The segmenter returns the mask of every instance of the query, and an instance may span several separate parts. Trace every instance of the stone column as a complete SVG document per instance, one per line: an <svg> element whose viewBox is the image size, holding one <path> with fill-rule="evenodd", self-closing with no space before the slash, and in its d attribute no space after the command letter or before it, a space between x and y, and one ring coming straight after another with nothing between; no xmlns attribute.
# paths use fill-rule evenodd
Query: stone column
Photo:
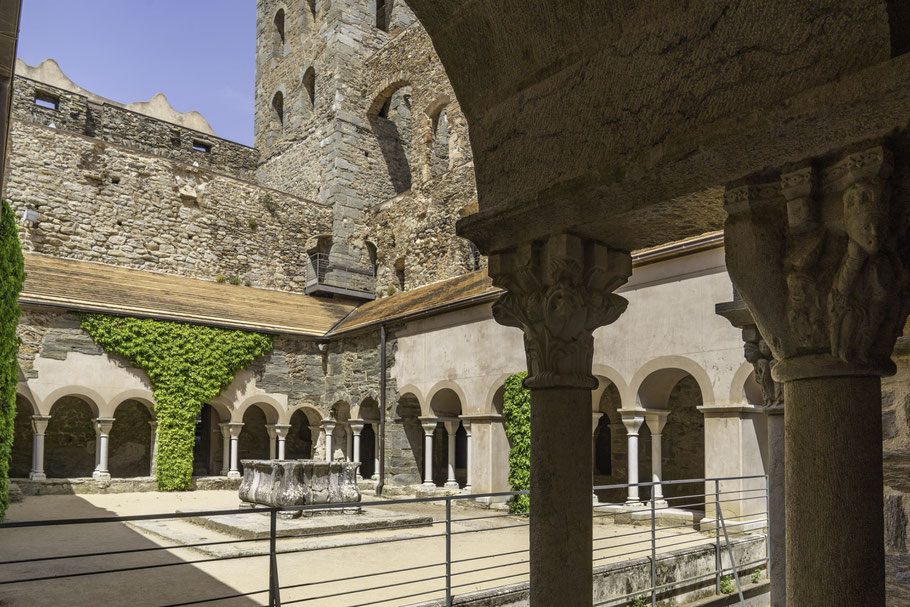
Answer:
<svg viewBox="0 0 910 607"><path fill-rule="evenodd" d="M345 432L346 443L345 456L348 461L353 461L353 434L350 422L348 422L342 425Z"/></svg>
<svg viewBox="0 0 910 607"><path fill-rule="evenodd" d="M291 426L288 424L277 424L274 426L277 438L277 460L285 460L286 456L286 439Z"/></svg>
<svg viewBox="0 0 910 607"><path fill-rule="evenodd" d="M156 476L157 466L157 454L158 446L157 431L158 421L156 420L149 421L151 435L150 436L151 440L150 447L150 476Z"/></svg>
<svg viewBox="0 0 910 607"><path fill-rule="evenodd" d="M325 461L332 461L333 457L333 434L336 424L334 421L323 421L322 424L325 435Z"/></svg>
<svg viewBox="0 0 910 607"><path fill-rule="evenodd" d="M322 439L323 430L321 426L318 425L308 426L311 433L311 450L310 459L314 460L318 458L319 444L321 437ZM323 448L325 446L323 442Z"/></svg>
<svg viewBox="0 0 910 607"><path fill-rule="evenodd" d="M380 422L370 422L372 428L374 433L374 473L370 480L379 481L380 457L380 434L379 430Z"/></svg>
<svg viewBox="0 0 910 607"><path fill-rule="evenodd" d="M99 418L96 419L98 431L98 465L93 474L93 478L97 480L104 481L110 480L109 465L109 434L115 418Z"/></svg>
<svg viewBox="0 0 910 607"><path fill-rule="evenodd" d="M770 607L786 607L786 528L785 449L783 386L772 378L772 368L777 362L742 299L735 292L733 301L716 305L716 312L729 320L734 327L741 328L745 358L753 367L754 377L761 389L764 410L766 414L768 459L767 465L769 506L767 515L770 563L768 573L771 585Z"/></svg>
<svg viewBox="0 0 910 607"><path fill-rule="evenodd" d="M464 427L466 434L466 484L463 490L464 493L469 494L472 492L472 472L473 450L471 424L472 423L466 420L462 420L462 426Z"/></svg>
<svg viewBox="0 0 910 607"><path fill-rule="evenodd" d="M265 425L269 438L269 460L275 460L277 455L277 434L275 424L267 424Z"/></svg>
<svg viewBox="0 0 910 607"><path fill-rule="evenodd" d="M241 422L231 422L227 424L230 436L230 467L227 474L228 478L239 478L241 475L239 469L239 436L244 424Z"/></svg>
<svg viewBox="0 0 910 607"><path fill-rule="evenodd" d="M871 145L866 149L836 158L815 159L781 173L778 180L767 182L767 172L754 181L726 189L725 206L729 215L725 231L727 266L735 287L744 299L777 362L772 369L773 378L783 383L785 408L786 492L786 592L789 605L885 605L884 575L882 440L880 377L896 372L890 354L907 318L910 277L906 188L892 185L893 155L884 145Z"/></svg>
<svg viewBox="0 0 910 607"><path fill-rule="evenodd" d="M615 252L600 243L561 233L541 242L528 244L511 251L491 254L488 268L494 284L506 291L493 308L494 318L501 324L518 327L523 330L528 369L525 386L531 390L531 460L530 493L533 513L530 518L530 601L531 607L591 605L593 589L592 564L591 441L583 439L591 410L592 390L599 384L592 374L593 330L616 320L625 309L627 301L611 292L625 282L631 273L631 259L628 253Z"/></svg>
<svg viewBox="0 0 910 607"><path fill-rule="evenodd" d="M222 468L220 472L220 476L227 476L230 469L230 449L231 445L230 424L229 422L218 423L221 430L223 442Z"/></svg>
<svg viewBox="0 0 910 607"><path fill-rule="evenodd" d="M93 420L93 425L96 437L95 448L95 458L94 471L98 471L100 464L100 451L101 447L100 432L100 427L97 420Z"/></svg>
<svg viewBox="0 0 910 607"><path fill-rule="evenodd" d="M459 488L455 473L455 464L456 436L457 430L460 424L460 420L446 420L444 424L447 434L447 480L443 487L455 489Z"/></svg>
<svg viewBox="0 0 910 607"><path fill-rule="evenodd" d="M627 460L628 464L627 481L629 485L627 503L630 504L639 504L640 500L638 482L639 484L639 470L638 453L639 449L638 432L644 420L643 416L636 414L622 413L622 420L627 431L628 439L628 448Z"/></svg>
<svg viewBox="0 0 910 607"><path fill-rule="evenodd" d="M645 414L646 423L651 434L651 466L652 476L651 481L655 484L652 489L652 500L659 502L663 502L662 488L661 484L662 480L662 431L666 423L669 412L665 411L650 411Z"/></svg>
<svg viewBox="0 0 910 607"><path fill-rule="evenodd" d="M361 463L361 433L364 427L364 422L361 420L349 420L349 428L353 436L353 450L352 461ZM356 480L363 480L360 466L357 467Z"/></svg>
<svg viewBox="0 0 910 607"><path fill-rule="evenodd" d="M44 468L44 456L45 432L51 417L35 415L32 418L32 428L34 433L33 444L33 456L32 469L29 474L29 479L40 481L46 479Z"/></svg>
<svg viewBox="0 0 910 607"><path fill-rule="evenodd" d="M433 435L438 424L437 418L419 418L425 435L424 440L424 481L423 486L428 487L435 487L433 479Z"/></svg>

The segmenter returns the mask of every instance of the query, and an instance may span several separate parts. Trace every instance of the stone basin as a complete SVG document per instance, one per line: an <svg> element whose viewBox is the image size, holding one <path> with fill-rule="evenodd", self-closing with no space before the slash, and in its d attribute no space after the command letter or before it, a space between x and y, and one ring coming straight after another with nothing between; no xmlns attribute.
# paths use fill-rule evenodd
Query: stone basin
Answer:
<svg viewBox="0 0 910 607"><path fill-rule="evenodd" d="M317 513L349 514L360 512L361 495L356 482L356 473L359 463L353 462L313 460L242 460L244 472L239 494L243 506L255 507L260 506L283 507L326 504L350 504L350 507L303 512L305 516ZM301 511L289 514L299 516Z"/></svg>

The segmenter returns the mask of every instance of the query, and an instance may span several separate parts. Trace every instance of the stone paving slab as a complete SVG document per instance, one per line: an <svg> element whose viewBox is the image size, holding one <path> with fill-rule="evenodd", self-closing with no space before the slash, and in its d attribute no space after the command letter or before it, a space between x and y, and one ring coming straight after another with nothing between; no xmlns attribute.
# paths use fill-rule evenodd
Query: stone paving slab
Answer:
<svg viewBox="0 0 910 607"><path fill-rule="evenodd" d="M430 525L433 520L431 516L409 514L371 508L367 508L358 514L336 514L288 519L278 519L276 525L276 533L278 537L298 536L307 533L320 533L362 531L394 526L405 528ZM269 535L270 517L265 514L234 514L186 518L188 522L241 539L267 539Z"/></svg>

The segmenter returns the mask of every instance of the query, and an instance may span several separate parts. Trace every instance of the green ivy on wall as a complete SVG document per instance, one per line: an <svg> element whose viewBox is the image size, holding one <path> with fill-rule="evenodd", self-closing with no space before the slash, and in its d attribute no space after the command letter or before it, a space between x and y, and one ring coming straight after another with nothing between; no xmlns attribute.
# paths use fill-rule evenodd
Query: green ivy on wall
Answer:
<svg viewBox="0 0 910 607"><path fill-rule="evenodd" d="M506 434L510 444L509 459L509 482L513 491L529 490L530 486L530 393L522 384L527 375L526 371L512 375L505 380L503 411ZM529 508L529 495L515 496L510 504L510 513L527 513Z"/></svg>
<svg viewBox="0 0 910 607"><path fill-rule="evenodd" d="M190 489L193 466L193 453L196 419L203 406L221 393L233 380L236 373L273 347L273 337L265 334L150 319L89 314L82 314L81 326L101 348L110 353L121 356L149 375L155 400L155 411L158 422L157 481L159 490L167 492Z"/></svg>
<svg viewBox="0 0 910 607"><path fill-rule="evenodd" d="M0 521L2 521L9 503L9 491L8 478L14 432L16 386L18 379L17 354L19 344L17 329L20 313L18 298L25 277L23 257L14 213L5 200L0 202Z"/></svg>

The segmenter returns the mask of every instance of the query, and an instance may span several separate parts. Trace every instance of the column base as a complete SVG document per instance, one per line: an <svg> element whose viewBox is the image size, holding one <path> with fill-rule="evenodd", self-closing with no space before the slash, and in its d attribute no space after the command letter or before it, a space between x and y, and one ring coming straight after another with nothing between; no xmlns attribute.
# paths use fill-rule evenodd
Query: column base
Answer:
<svg viewBox="0 0 910 607"><path fill-rule="evenodd" d="M31 480L38 481L42 481L46 480L46 474L42 472L30 472L29 475L29 479Z"/></svg>
<svg viewBox="0 0 910 607"><path fill-rule="evenodd" d="M433 489L437 488L434 482L423 482L419 487L427 489Z"/></svg>
<svg viewBox="0 0 910 607"><path fill-rule="evenodd" d="M111 479L110 473L105 471L99 471L97 470L93 472L92 478L98 481L109 482Z"/></svg>
<svg viewBox="0 0 910 607"><path fill-rule="evenodd" d="M654 504L656 509L665 509L669 507L668 503L662 496L655 499ZM650 499L648 503L650 505L651 501Z"/></svg>
<svg viewBox="0 0 910 607"><path fill-rule="evenodd" d="M378 481L379 479L379 477L378 472L377 474L373 474L370 479L370 480L374 481Z"/></svg>
<svg viewBox="0 0 910 607"><path fill-rule="evenodd" d="M458 489L459 487L458 483L453 481L449 481L444 484L444 488L451 489Z"/></svg>
<svg viewBox="0 0 910 607"><path fill-rule="evenodd" d="M238 471L229 471L226 476L229 478L241 478L242 476L240 472Z"/></svg>
<svg viewBox="0 0 910 607"><path fill-rule="evenodd" d="M473 492L472 489L471 485L467 485L463 488L462 493L465 494L470 494Z"/></svg>

